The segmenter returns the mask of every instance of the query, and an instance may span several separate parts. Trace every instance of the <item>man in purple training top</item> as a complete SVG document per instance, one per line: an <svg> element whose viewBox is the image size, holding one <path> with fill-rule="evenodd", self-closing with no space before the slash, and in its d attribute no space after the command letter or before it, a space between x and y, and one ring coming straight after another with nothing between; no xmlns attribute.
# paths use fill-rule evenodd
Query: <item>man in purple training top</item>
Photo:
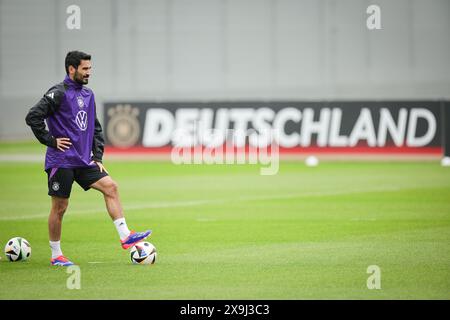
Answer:
<svg viewBox="0 0 450 320"><path fill-rule="evenodd" d="M138 232L130 231L127 226L119 197L117 184L109 175L102 163L104 140L101 126L96 116L96 108L94 94L91 89L84 86L88 81L91 71L91 56L85 53L77 51L70 51L65 58L66 77L64 81L50 88L36 105L31 108L26 118L26 122L31 128L37 139L43 144L48 146L46 154L45 167L48 177L48 193L51 197L52 203L48 221L50 246L52 252L51 265L71 266L73 263L62 254L60 243L62 222L63 216L67 208L73 182L74 180L86 191L91 188L95 189L103 193L107 210L112 219L118 231L122 248L127 249L150 235L152 231ZM44 120L47 122L47 131Z"/></svg>

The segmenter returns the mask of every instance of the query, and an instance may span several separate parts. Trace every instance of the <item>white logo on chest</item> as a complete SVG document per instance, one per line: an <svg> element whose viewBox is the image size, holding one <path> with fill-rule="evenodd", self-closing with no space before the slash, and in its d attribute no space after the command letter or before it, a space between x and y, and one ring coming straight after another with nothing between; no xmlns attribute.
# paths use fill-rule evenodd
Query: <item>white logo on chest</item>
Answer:
<svg viewBox="0 0 450 320"><path fill-rule="evenodd" d="M84 102L81 96L77 96L77 102L79 107L82 108L84 107Z"/></svg>
<svg viewBox="0 0 450 320"><path fill-rule="evenodd" d="M88 121L87 113L84 111L79 111L76 116L76 120L75 118L76 123L81 130L84 131L87 129L87 125Z"/></svg>

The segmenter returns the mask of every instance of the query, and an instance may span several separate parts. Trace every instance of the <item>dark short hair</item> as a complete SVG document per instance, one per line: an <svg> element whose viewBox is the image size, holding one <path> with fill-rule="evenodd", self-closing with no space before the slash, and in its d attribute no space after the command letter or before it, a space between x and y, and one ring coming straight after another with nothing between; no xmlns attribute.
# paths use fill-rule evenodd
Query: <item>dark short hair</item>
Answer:
<svg viewBox="0 0 450 320"><path fill-rule="evenodd" d="M81 60L91 60L91 55L85 53L80 51L71 51L67 53L65 60L65 64L66 74L70 73L69 72L69 66L73 66L76 70L81 63Z"/></svg>

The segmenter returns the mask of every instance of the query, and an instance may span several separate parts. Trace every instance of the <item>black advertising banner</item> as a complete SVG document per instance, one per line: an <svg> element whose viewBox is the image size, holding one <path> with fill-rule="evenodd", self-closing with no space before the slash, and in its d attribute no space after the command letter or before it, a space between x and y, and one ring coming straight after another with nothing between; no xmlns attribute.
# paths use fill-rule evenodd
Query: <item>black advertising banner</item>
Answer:
<svg viewBox="0 0 450 320"><path fill-rule="evenodd" d="M444 102L440 101L345 101L319 102L277 101L271 102L243 101L237 102L113 102L104 104L104 126L105 136L108 146L123 149L136 147L145 150L168 150L176 144L176 132L183 132L183 137L192 146L203 143L209 139L199 139L208 136L208 132L230 130L239 131L251 131L257 136L264 138L264 133L268 131L277 132L276 141L281 150L299 152L313 148L328 150L345 150L358 149L362 151L379 150L401 151L416 150L427 152L440 153L444 134L443 108ZM234 140L235 147L243 147L252 142L248 140ZM227 142L226 136L219 144Z"/></svg>

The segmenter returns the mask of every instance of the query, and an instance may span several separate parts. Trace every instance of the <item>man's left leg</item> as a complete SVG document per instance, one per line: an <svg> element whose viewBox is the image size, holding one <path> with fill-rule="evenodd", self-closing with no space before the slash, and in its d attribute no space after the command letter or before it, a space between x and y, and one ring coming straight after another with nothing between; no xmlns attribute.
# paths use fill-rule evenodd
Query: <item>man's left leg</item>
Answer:
<svg viewBox="0 0 450 320"><path fill-rule="evenodd" d="M120 200L117 183L108 175L104 172L100 173L99 168L89 168L77 171L76 180L85 191L91 188L95 189L103 193L107 210L119 234L121 244L123 249L128 249L136 243L145 239L151 234L151 230L147 230L143 232L135 232L128 229L124 216L122 206Z"/></svg>
<svg viewBox="0 0 450 320"><path fill-rule="evenodd" d="M124 218L123 211L119 196L118 187L117 183L109 176L106 176L89 186L103 193L107 210L109 214L113 221L115 221L118 219Z"/></svg>

